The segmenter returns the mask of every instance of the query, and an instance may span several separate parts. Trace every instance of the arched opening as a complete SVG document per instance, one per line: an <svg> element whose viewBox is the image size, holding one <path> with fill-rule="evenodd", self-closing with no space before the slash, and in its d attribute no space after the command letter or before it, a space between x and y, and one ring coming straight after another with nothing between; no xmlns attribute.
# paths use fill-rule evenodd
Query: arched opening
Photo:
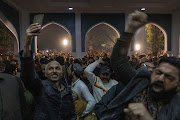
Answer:
<svg viewBox="0 0 180 120"><path fill-rule="evenodd" d="M103 22L100 23L95 25L91 28L90 28L86 34L86 38L85 36L86 42L86 51L90 50L94 50L102 52L102 51L111 52L114 45L116 41L116 39L120 37L120 35L118 31L112 26L107 23Z"/></svg>
<svg viewBox="0 0 180 120"><path fill-rule="evenodd" d="M153 54L155 56L157 55L158 56L164 52L168 51L167 50L167 35L164 29L158 25L154 23L149 23L139 29L137 31L134 38L133 49L134 47L133 51L139 52L142 53ZM136 48L139 44L140 47L139 50Z"/></svg>
<svg viewBox="0 0 180 120"><path fill-rule="evenodd" d="M41 35L37 37L36 36L35 41L37 40L37 49L40 50L53 50L64 51L68 52L66 51L71 51L72 47L71 46L71 37L72 39L70 32L63 26L57 23L53 22L49 23L42 27L40 34Z"/></svg>
<svg viewBox="0 0 180 120"><path fill-rule="evenodd" d="M15 54L16 55L18 54L19 50L19 42L16 30L9 20L3 15L4 14L0 12L0 53L2 54L6 54L7 52L11 52Z"/></svg>

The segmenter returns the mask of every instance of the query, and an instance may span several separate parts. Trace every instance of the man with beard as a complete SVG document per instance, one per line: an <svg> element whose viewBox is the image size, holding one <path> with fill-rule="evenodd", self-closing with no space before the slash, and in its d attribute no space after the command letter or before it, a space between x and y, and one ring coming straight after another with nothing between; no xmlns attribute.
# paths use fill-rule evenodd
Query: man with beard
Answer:
<svg viewBox="0 0 180 120"><path fill-rule="evenodd" d="M62 73L62 68L60 64L56 61L52 61L47 64L45 68L45 74L46 80L40 80L35 71L34 61L33 59L32 52L28 49L31 44L33 36L35 36L39 35L39 32L42 26L37 23L34 24L31 24L26 31L26 37L24 43L24 47L23 51L20 52L21 68L21 78L23 81L25 86L32 94L35 100L36 104L36 108L34 118L34 120L75 120L76 118L73 101L71 88L67 86L67 85L63 78Z"/></svg>
<svg viewBox="0 0 180 120"><path fill-rule="evenodd" d="M147 22L147 15L138 11L134 11L136 12L130 14L128 18L128 22L126 26L125 32L122 34L120 39L118 39L113 49L111 60L112 67L119 81L120 81L126 86L124 87L119 84L111 88L108 93L103 96L100 102L96 104L95 108L95 112L97 116L100 120L180 120L180 96L178 96L176 91L180 80L180 60L175 57L165 58L161 59L156 69L151 72L146 69L140 69L137 71L132 68L127 59L127 55L128 49L130 45L131 39L136 30Z"/></svg>
<svg viewBox="0 0 180 120"><path fill-rule="evenodd" d="M133 68L136 68L138 66L139 62L137 58L133 57L132 56L130 63Z"/></svg>
<svg viewBox="0 0 180 120"><path fill-rule="evenodd" d="M110 79L111 72L109 67L105 66L101 66L100 75L100 77L96 76L93 72L96 67L101 63L103 63L105 62L101 59L103 58L98 58L100 59L94 62L88 66L87 67L84 71L88 79L92 86L93 91L93 95L97 103L98 102L102 99L101 98L110 88L118 83L116 80Z"/></svg>

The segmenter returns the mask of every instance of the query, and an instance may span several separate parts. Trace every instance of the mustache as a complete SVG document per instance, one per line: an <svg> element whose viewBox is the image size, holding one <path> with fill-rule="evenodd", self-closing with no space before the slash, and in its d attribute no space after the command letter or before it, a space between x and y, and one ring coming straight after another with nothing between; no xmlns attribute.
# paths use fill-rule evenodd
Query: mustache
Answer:
<svg viewBox="0 0 180 120"><path fill-rule="evenodd" d="M56 73L52 73L52 75L59 75Z"/></svg>
<svg viewBox="0 0 180 120"><path fill-rule="evenodd" d="M102 78L102 80L109 80L106 78Z"/></svg>
<svg viewBox="0 0 180 120"><path fill-rule="evenodd" d="M154 82L149 85L151 86L155 86L153 85L158 86L159 86L163 88L164 90L165 88L163 82L159 81L154 81Z"/></svg>
<svg viewBox="0 0 180 120"><path fill-rule="evenodd" d="M100 80L104 81L108 81L109 83L109 79L104 78Z"/></svg>
<svg viewBox="0 0 180 120"><path fill-rule="evenodd" d="M167 91L165 91L165 86L164 88L163 82L160 81L156 81L151 84L150 85L148 89L148 94L152 99L152 100L156 101L160 100L164 102L167 102L172 99L173 95L175 95L177 93L176 89L177 91L177 86ZM157 93L152 90L152 86L154 85L157 85L163 87L163 90L161 92Z"/></svg>

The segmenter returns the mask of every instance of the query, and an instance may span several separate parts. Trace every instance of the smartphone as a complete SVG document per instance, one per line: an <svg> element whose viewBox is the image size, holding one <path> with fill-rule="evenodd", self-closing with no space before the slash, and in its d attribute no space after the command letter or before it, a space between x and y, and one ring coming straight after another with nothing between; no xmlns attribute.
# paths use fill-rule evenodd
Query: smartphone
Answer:
<svg viewBox="0 0 180 120"><path fill-rule="evenodd" d="M34 16L33 23L39 23L41 26L43 24L44 14L38 14Z"/></svg>

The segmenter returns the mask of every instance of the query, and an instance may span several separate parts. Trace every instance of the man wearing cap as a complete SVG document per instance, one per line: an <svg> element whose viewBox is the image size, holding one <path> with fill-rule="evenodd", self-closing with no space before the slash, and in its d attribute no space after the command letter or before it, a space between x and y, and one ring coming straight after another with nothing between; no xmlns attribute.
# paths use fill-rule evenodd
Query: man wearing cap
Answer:
<svg viewBox="0 0 180 120"><path fill-rule="evenodd" d="M68 73L71 80L72 78L72 82L71 86L72 90L76 92L80 98L81 99L87 102L87 105L85 109L81 115L81 117L84 117L90 113L93 109L96 103L94 98L90 92L88 88L85 84L85 83L80 80L80 77L83 71L83 70L80 64L76 63L74 65L70 66L71 68L71 70L68 70Z"/></svg>
<svg viewBox="0 0 180 120"><path fill-rule="evenodd" d="M110 79L111 72L109 67L105 66L102 66L101 69L100 73L100 77L96 76L93 72L94 70L99 64L105 62L101 59L103 58L98 58L100 59L94 62L88 66L87 67L84 72L85 72L86 75L88 79L92 86L93 90L93 95L97 103L98 102L100 101L102 96L113 86L119 83L116 80Z"/></svg>

